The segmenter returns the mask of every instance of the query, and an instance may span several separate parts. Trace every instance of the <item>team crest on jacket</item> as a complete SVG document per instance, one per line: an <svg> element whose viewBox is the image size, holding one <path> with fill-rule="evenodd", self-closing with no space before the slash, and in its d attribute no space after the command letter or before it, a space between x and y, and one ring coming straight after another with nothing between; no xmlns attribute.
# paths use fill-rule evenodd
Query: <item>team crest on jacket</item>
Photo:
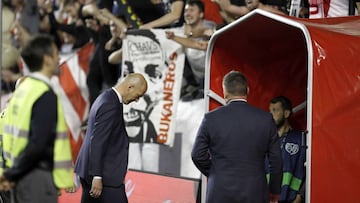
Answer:
<svg viewBox="0 0 360 203"><path fill-rule="evenodd" d="M293 155L298 153L299 149L299 145L294 143L287 143L286 142L285 149L289 154Z"/></svg>

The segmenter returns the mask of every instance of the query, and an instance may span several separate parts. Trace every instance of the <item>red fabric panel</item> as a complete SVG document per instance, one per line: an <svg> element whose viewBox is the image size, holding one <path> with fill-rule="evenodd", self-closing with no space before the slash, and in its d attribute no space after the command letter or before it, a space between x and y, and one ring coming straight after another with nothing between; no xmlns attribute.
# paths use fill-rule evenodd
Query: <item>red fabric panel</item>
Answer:
<svg viewBox="0 0 360 203"><path fill-rule="evenodd" d="M359 56L360 50L360 36L352 36L341 33L332 32L325 29L309 27L313 41L313 50L314 54L313 63L313 106L312 117L313 123L312 127L311 180L311 202L359 202L360 198L357 194L359 188L360 172L360 138L359 134L360 130L360 64ZM358 24L347 24L355 28L359 28Z"/></svg>

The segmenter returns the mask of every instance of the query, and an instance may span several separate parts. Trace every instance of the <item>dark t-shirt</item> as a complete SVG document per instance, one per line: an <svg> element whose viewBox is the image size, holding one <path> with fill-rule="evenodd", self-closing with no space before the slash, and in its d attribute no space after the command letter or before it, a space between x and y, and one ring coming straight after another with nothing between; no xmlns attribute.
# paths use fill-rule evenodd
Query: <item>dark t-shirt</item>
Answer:
<svg viewBox="0 0 360 203"><path fill-rule="evenodd" d="M185 1L183 0L169 0L169 2L165 4L165 3L154 4L149 0L134 0L132 1L127 1L127 4L131 7L132 11L136 14L138 18L140 18L141 22L144 24L148 23L157 19L163 16L169 12L170 12L171 8L171 3L175 2L176 1ZM184 10L184 8L180 19L180 20L172 25L166 26L164 27L170 27L181 26L184 22L183 16ZM123 5L119 1L119 6ZM123 10L124 12L124 9L119 9ZM126 8L125 10L128 11Z"/></svg>
<svg viewBox="0 0 360 203"><path fill-rule="evenodd" d="M135 1L128 1L128 3L137 16L141 19L142 23L147 23L157 19L166 14L165 4L162 3L158 4L153 4L149 1L151 0L137 0Z"/></svg>

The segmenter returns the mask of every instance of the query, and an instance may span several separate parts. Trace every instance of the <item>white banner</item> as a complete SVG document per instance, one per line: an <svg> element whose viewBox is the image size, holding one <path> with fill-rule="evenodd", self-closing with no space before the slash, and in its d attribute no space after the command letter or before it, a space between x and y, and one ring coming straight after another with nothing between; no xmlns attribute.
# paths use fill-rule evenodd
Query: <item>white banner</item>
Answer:
<svg viewBox="0 0 360 203"><path fill-rule="evenodd" d="M149 30L130 30L123 41L122 51L123 49L122 76L133 72L142 73L147 80L148 84L148 90L144 96L138 102L134 102L129 105L124 105L124 117L128 134L131 142L140 143L156 143L165 144L171 146L173 145L175 130L175 122L178 100L179 102L180 92L183 74L183 69L185 57L182 46L175 42L166 38L165 34L165 30L157 29ZM174 33L180 33L180 30L174 29Z"/></svg>

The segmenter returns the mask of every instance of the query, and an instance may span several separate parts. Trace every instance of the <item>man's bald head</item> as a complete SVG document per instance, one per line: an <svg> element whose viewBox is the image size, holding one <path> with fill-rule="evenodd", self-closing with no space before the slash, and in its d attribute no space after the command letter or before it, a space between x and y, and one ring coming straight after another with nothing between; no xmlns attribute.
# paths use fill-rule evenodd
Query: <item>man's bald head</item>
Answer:
<svg viewBox="0 0 360 203"><path fill-rule="evenodd" d="M140 97L144 95L147 90L147 82L143 75L139 73L131 73L120 82L116 87L122 97L123 101L124 104L128 104L132 102L133 101L137 101Z"/></svg>
<svg viewBox="0 0 360 203"><path fill-rule="evenodd" d="M128 75L124 80L124 82L134 84L132 85L137 86L141 88L144 88L145 93L147 89L147 83L143 75L139 73L132 73Z"/></svg>

